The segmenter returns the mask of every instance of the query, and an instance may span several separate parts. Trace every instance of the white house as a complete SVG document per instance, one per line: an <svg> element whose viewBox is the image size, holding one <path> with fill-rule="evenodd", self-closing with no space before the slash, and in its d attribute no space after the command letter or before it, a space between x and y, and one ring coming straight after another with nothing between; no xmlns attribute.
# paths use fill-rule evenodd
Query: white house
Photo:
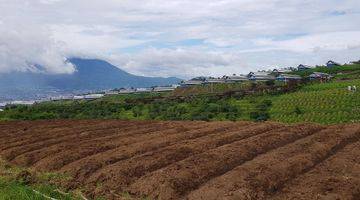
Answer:
<svg viewBox="0 0 360 200"><path fill-rule="evenodd" d="M300 64L297 68L298 71L303 71L304 70L311 69L311 67L307 65Z"/></svg>
<svg viewBox="0 0 360 200"><path fill-rule="evenodd" d="M353 61L349 63L351 64L360 64L360 60L356 61Z"/></svg>
<svg viewBox="0 0 360 200"><path fill-rule="evenodd" d="M153 91L156 92L163 92L172 91L179 87L180 87L180 85L174 84L175 85L167 86L157 86L153 88Z"/></svg>
<svg viewBox="0 0 360 200"><path fill-rule="evenodd" d="M119 94L119 92L114 90L108 90L110 91L105 91L105 95L115 95Z"/></svg>
<svg viewBox="0 0 360 200"><path fill-rule="evenodd" d="M5 108L7 104L8 103L0 103L0 108Z"/></svg>
<svg viewBox="0 0 360 200"><path fill-rule="evenodd" d="M136 90L136 93L141 93L152 92L152 88L136 88L135 92Z"/></svg>
<svg viewBox="0 0 360 200"><path fill-rule="evenodd" d="M287 82L292 81L297 81L302 80L302 77L298 75L286 74L281 74L275 78L277 79L275 80Z"/></svg>
<svg viewBox="0 0 360 200"><path fill-rule="evenodd" d="M191 79L187 81L184 81L180 84L183 86L188 86L197 85L201 85L205 83L206 79L205 77L198 77Z"/></svg>
<svg viewBox="0 0 360 200"><path fill-rule="evenodd" d="M137 92L136 91L136 90L131 88L129 89L121 88L123 89L120 89L118 93L121 94L129 94Z"/></svg>
<svg viewBox="0 0 360 200"><path fill-rule="evenodd" d="M73 97L73 100L81 100L85 99L85 96L81 95L77 95Z"/></svg>
<svg viewBox="0 0 360 200"><path fill-rule="evenodd" d="M31 105L35 104L35 101L13 101L8 104L12 105Z"/></svg>
<svg viewBox="0 0 360 200"><path fill-rule="evenodd" d="M329 74L320 72L314 72L313 74L309 75L310 80L329 80L334 77Z"/></svg>
<svg viewBox="0 0 360 200"><path fill-rule="evenodd" d="M207 84L212 84L221 83L225 83L226 81L227 80L220 78L208 77L206 78L204 83Z"/></svg>
<svg viewBox="0 0 360 200"><path fill-rule="evenodd" d="M274 69L272 72L276 74L282 74L291 72L292 70L288 68L283 68L279 69Z"/></svg>
<svg viewBox="0 0 360 200"><path fill-rule="evenodd" d="M338 63L331 60L327 62L326 65L327 67L331 67L340 66L342 65Z"/></svg>
<svg viewBox="0 0 360 200"><path fill-rule="evenodd" d="M92 100L97 99L104 97L104 94L87 94L89 95L85 95L84 98L84 99L88 100Z"/></svg>
<svg viewBox="0 0 360 200"><path fill-rule="evenodd" d="M274 80L276 79L275 76L273 76L267 72L250 72L248 75L249 80L256 81L265 81Z"/></svg>
<svg viewBox="0 0 360 200"><path fill-rule="evenodd" d="M230 82L231 83L235 82L239 82L248 81L249 80L247 76L245 75L238 75L234 74L231 76L226 76L224 77L226 82Z"/></svg>
<svg viewBox="0 0 360 200"><path fill-rule="evenodd" d="M73 100L73 96L58 96L56 97L51 97L50 100L53 101L68 100Z"/></svg>

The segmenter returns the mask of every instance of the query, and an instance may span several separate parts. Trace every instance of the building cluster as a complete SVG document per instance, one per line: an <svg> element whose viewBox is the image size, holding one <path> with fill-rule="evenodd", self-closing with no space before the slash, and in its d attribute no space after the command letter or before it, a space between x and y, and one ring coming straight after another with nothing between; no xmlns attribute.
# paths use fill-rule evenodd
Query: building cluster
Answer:
<svg viewBox="0 0 360 200"><path fill-rule="evenodd" d="M32 104L47 102L52 101L73 100L94 100L102 98L105 96L124 94L131 94L144 93L157 92L155 93L167 92L175 90L176 88L180 86L181 85L173 85L169 86L157 86L149 88L125 88L110 90L79 95L70 95L51 97L44 99L32 101L11 101L0 103L0 113L4 110L6 106L19 105L34 105Z"/></svg>
<svg viewBox="0 0 360 200"><path fill-rule="evenodd" d="M187 81L184 81L180 84L183 86L202 85L206 84L223 83L246 82L244 81L275 81L275 80L284 82L299 81L303 80L302 76L291 74L291 72L298 71L304 71L313 68L307 65L300 64L298 67L294 68L293 67L287 68L276 69L268 71L251 72L245 75L238 75L234 74L230 76L225 76L216 78L212 77L197 77ZM328 80L334 78L327 73L315 72L307 77L307 78L311 80ZM337 66L341 66L342 65L331 60L326 63L326 67L330 67L329 68Z"/></svg>
<svg viewBox="0 0 360 200"><path fill-rule="evenodd" d="M0 103L0 112L4 111L4 109L6 105L6 103Z"/></svg>
<svg viewBox="0 0 360 200"><path fill-rule="evenodd" d="M4 102L0 103L0 112L4 111L4 110L7 106L16 105L32 105L36 103L36 101L11 101L9 102Z"/></svg>
<svg viewBox="0 0 360 200"><path fill-rule="evenodd" d="M141 93L160 92L167 92L175 90L176 88L180 86L181 85L172 85L170 86L158 86L147 88L124 88L109 90L104 91L100 93L96 93L84 95L78 95L71 98L74 100L92 100L101 98L105 96L115 95L124 94L132 94ZM63 100L65 99L61 99L59 100Z"/></svg>
<svg viewBox="0 0 360 200"><path fill-rule="evenodd" d="M212 77L197 77L187 81L183 81L180 85L163 86L159 86L148 88L125 88L110 90L88 94L71 96L72 95L65 96L53 97L46 99L34 101L15 101L0 103L0 112L3 111L6 106L10 105L32 105L38 103L49 101L72 100L93 100L101 98L105 96L123 94L149 93L152 92L167 92L172 91L181 86L184 87L195 85L211 84L222 83L232 83L250 81L276 81L274 80L285 82L300 81L305 78L298 75L291 74L291 72L298 71L302 71L312 69L312 67L307 65L300 64L297 68L292 67L277 69L266 71L251 72L245 75L238 75L234 74L229 76L225 76L216 78ZM320 72L315 72L306 77L310 80L316 80L325 81L329 80L334 77L329 74ZM329 68L340 66L342 64L329 60L325 66ZM353 64L360 64L360 60L358 61L350 62Z"/></svg>

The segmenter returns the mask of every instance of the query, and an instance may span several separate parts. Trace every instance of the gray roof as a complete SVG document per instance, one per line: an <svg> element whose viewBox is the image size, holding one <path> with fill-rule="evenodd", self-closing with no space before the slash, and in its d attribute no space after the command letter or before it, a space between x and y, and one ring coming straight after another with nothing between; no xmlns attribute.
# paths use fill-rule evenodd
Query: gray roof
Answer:
<svg viewBox="0 0 360 200"><path fill-rule="evenodd" d="M276 78L281 78L296 79L301 79L302 77L298 75L288 74L282 74L280 75Z"/></svg>
<svg viewBox="0 0 360 200"><path fill-rule="evenodd" d="M333 77L329 74L320 72L314 72L313 74L309 75L310 78L325 77Z"/></svg>

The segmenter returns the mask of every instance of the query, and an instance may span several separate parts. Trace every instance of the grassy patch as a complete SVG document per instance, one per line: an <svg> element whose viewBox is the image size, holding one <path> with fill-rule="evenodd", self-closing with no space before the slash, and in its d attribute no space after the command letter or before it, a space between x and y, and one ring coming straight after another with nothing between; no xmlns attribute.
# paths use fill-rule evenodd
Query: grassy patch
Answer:
<svg viewBox="0 0 360 200"><path fill-rule="evenodd" d="M78 200L82 199L81 197L72 192L68 193L62 192L62 188L56 184L67 180L69 178L66 176L61 174L51 173L40 173L30 172L29 170L9 165L4 161L0 159L0 200L43 200L51 198L65 200Z"/></svg>
<svg viewBox="0 0 360 200"><path fill-rule="evenodd" d="M296 92L286 94L272 98L273 102L273 105L270 110L271 119L282 122L290 123L301 122L315 122L325 124L330 124L350 122L360 122L360 91L354 92L347 91L347 85L355 85L360 86L360 79L357 80L334 82L323 84L317 84L309 85Z"/></svg>

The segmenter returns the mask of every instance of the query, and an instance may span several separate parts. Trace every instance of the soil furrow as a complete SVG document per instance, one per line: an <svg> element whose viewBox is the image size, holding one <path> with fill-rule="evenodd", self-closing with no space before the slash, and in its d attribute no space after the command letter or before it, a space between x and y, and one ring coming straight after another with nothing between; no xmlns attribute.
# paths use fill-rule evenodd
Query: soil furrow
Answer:
<svg viewBox="0 0 360 200"><path fill-rule="evenodd" d="M312 125L298 125L290 128L286 131L274 131L255 136L244 140L227 145L221 147L189 158L177 163L171 165L167 167L144 176L131 185L128 190L131 193L140 196L144 195L160 199L177 199L201 185L214 177L219 176L248 161L266 152L280 147L293 142L297 140L308 136L322 129L322 126Z"/></svg>
<svg viewBox="0 0 360 200"><path fill-rule="evenodd" d="M13 146L17 146L29 143L36 142L36 139L41 140L50 139L58 136L57 134L69 133L69 131L75 132L80 131L91 131L100 130L105 128L107 129L112 128L112 125L116 123L112 122L113 121L96 123L96 121L92 122L84 121L75 121L76 123L68 123L66 120L65 125L56 127L52 129L50 127L48 132L47 128L43 128L42 126L36 126L34 127L30 125L26 125L21 128L21 132L19 137L11 137L7 139L6 143L1 147ZM131 121L119 121L115 124L123 124L132 123ZM50 121L46 123L54 123ZM43 125L46 127L47 125ZM136 123L138 122L133 122Z"/></svg>
<svg viewBox="0 0 360 200"><path fill-rule="evenodd" d="M106 130L110 131L112 129L117 129L118 127L95 126L87 127L89 126L83 127L79 125L75 127L68 127L52 129L51 131L45 132L46 130L39 129L34 131L25 138L21 138L21 140L18 140L14 142L9 141L8 144L4 145L1 149L3 151L13 148L19 147L23 147L27 145L31 145L36 143L40 141L41 142L45 142L49 140L60 139L58 140L68 137L75 137L75 135L86 135L86 133L99 131ZM124 121L124 122L117 124L120 126L127 127L127 124L137 124L137 122L128 122ZM23 134L27 136L26 132Z"/></svg>
<svg viewBox="0 0 360 200"><path fill-rule="evenodd" d="M16 157L25 153L46 148L49 146L70 142L74 142L78 144L79 141L84 140L90 140L98 138L105 137L105 138L110 135L119 134L116 132L111 131L114 130L120 130L120 132L123 128L125 131L121 133L127 132L132 129L138 125L134 125L134 127L126 128L128 126L124 125L124 127L120 128L102 129L104 128L98 129L95 131L79 131L74 134L75 133L68 132L64 132L64 137L60 137L60 138L52 136L51 133L47 140L41 140L41 139L36 142L25 145L17 145L14 147L9 148L1 152L1 155L8 160L12 160ZM147 126L145 123L143 126Z"/></svg>
<svg viewBox="0 0 360 200"><path fill-rule="evenodd" d="M317 198L320 199L335 199L352 200L359 199L360 195L360 161L359 157L360 147L360 142L355 143L347 146L324 162L320 164L312 170L294 179L281 190L276 193L276 194L270 198L274 200L289 199L293 199L304 200Z"/></svg>
<svg viewBox="0 0 360 200"><path fill-rule="evenodd" d="M253 160L242 165L236 168L224 175L216 178L210 181L197 190L192 192L188 197L190 199L215 199L219 198L228 199L267 199L274 194L288 182L311 169L347 145L359 140L360 138L359 126L353 126L345 127L339 126L335 128L333 127L322 131L309 137L302 139L258 157Z"/></svg>
<svg viewBox="0 0 360 200"><path fill-rule="evenodd" d="M117 131L107 130L103 130L100 132L91 132L91 136L95 137L80 138L82 137L70 137L63 141L50 145L43 146L43 148L38 149L21 154L12 160L13 163L24 166L28 166L33 165L39 161L48 157L61 156L60 154L65 154L69 151L74 151L78 153L82 151L89 151L94 150L94 146L100 149L112 148L114 146L118 145L112 141L116 140L120 140L122 138L135 137L142 134L153 131L157 128L152 128L145 125L135 125L124 129L113 129ZM103 133L112 133L107 135L103 135ZM164 129L168 126L164 126L163 125Z"/></svg>
<svg viewBox="0 0 360 200"><path fill-rule="evenodd" d="M60 147L61 151L55 155L51 154L36 162L32 165L38 170L57 170L66 165L81 159L85 157L103 152L109 151L109 150L123 146L128 146L139 141L146 140L152 138L156 138L163 132L169 130L174 130L173 127L155 125L147 128L139 129L134 129L126 134L125 135L121 135L116 138L112 138L111 140L101 140L83 141L79 140L77 144L66 145L65 147Z"/></svg>
<svg viewBox="0 0 360 200"><path fill-rule="evenodd" d="M136 121L114 120L50 120L46 121L24 121L0 122L0 154L11 164L29 167L29 171L40 172L67 173L71 178L63 181L63 186L69 189L82 189L88 198L104 197L108 199L123 199L125 193L135 198L168 199L242 199L253 200L308 199L333 199L358 200L360 193L360 123L327 126L308 124L287 125L278 123L232 122L174 121Z"/></svg>
<svg viewBox="0 0 360 200"><path fill-rule="evenodd" d="M258 124L243 125L238 130L212 135L207 135L203 137L185 141L160 149L156 151L150 152L137 156L125 161L118 162L103 168L91 176L87 182L94 183L103 182L102 187L106 187L108 189L121 190L125 186L129 185L133 181L147 173L157 170L171 164L203 152L244 139L275 129L282 127L280 124L269 124L265 123L260 125Z"/></svg>
<svg viewBox="0 0 360 200"><path fill-rule="evenodd" d="M4 138L8 139L12 137L12 139L21 139L18 137L21 137L25 135L23 133L26 131L32 131L40 127L41 128L44 130L50 130L54 128L58 128L62 126L62 125L58 123L56 124L51 124L47 125L36 123L31 124L31 125L28 123L24 123L16 122L18 123L10 122L9 123L9 124L1 126L0 127L0 141L3 141ZM0 146L1 145L5 144L5 142L0 142Z"/></svg>
<svg viewBox="0 0 360 200"><path fill-rule="evenodd" d="M205 126L200 129L196 130L192 129L167 136L157 138L152 140L144 141L137 143L131 145L118 148L75 162L61 169L61 171L71 174L74 178L80 182L93 173L102 168L117 162L128 159L134 156L142 154L172 145L182 141L187 140L193 139L205 136L205 135L218 133L219 131L223 131L230 130L236 128L236 123L231 122L227 123L223 122L221 123L217 123L205 124Z"/></svg>
<svg viewBox="0 0 360 200"><path fill-rule="evenodd" d="M122 149L124 147L115 147L117 148L110 149L106 151L102 151L94 154L85 156L78 160L67 164L63 166L60 170L62 171L68 169L72 169L86 164L89 159L92 163L94 160L101 159L98 161L104 163L106 158L111 154L115 154L114 152L118 152L118 148ZM174 129L170 129L166 131L159 131L159 133L158 138L163 137L171 135L176 134L186 133L192 131L196 131L206 127L208 127L208 125L203 123L197 123L195 124L189 124L186 127L182 126L175 127ZM142 140L138 140L140 141L130 144L135 146L142 143L144 141ZM129 144L125 147L128 148ZM116 159L113 156L112 159ZM112 161L106 161L110 163Z"/></svg>

